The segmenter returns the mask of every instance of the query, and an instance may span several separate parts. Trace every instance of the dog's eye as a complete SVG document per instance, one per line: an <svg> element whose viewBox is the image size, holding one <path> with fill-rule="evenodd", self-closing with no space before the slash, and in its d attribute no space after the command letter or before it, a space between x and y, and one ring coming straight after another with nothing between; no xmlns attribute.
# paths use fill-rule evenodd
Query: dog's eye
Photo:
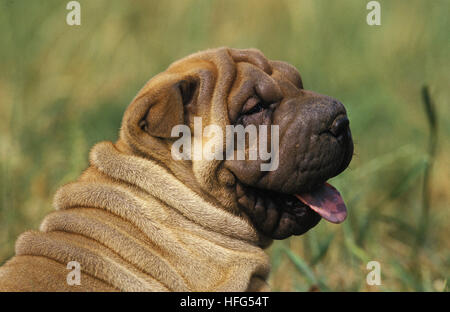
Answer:
<svg viewBox="0 0 450 312"><path fill-rule="evenodd" d="M244 115L251 115L263 111L266 107L265 103L260 99L256 97L250 97L244 105L242 111Z"/></svg>
<svg viewBox="0 0 450 312"><path fill-rule="evenodd" d="M197 85L196 81L188 81L184 80L179 83L179 88L183 103L183 105L186 105L190 103L195 93Z"/></svg>

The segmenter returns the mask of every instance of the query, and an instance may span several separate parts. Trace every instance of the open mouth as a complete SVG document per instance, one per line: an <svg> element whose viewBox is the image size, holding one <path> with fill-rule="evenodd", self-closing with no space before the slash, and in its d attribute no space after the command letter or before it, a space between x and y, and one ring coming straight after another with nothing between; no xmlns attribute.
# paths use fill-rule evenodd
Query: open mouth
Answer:
<svg viewBox="0 0 450 312"><path fill-rule="evenodd" d="M238 201L250 217L257 228L265 234L275 239L283 239L292 235L299 235L303 234L316 225L322 218L333 223L340 223L344 221L347 215L347 209L340 193L331 185L326 182L318 186L307 192L296 194L285 194L273 191L260 189L253 187L238 185Z"/></svg>
<svg viewBox="0 0 450 312"><path fill-rule="evenodd" d="M317 213L323 218L330 222L335 223L340 223L344 221L347 215L347 210L344 202L339 192L333 186L328 183L324 183L324 184L312 191L308 193L297 194L294 196Z"/></svg>

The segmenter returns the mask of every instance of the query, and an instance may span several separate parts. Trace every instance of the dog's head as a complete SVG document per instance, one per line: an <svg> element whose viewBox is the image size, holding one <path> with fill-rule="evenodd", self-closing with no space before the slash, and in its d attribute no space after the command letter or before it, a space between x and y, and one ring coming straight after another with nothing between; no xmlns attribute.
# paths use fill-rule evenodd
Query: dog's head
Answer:
<svg viewBox="0 0 450 312"><path fill-rule="evenodd" d="M346 215L345 206L338 192L325 181L341 173L349 165L353 152L353 145L346 112L343 105L333 98L305 90L300 75L294 67L284 62L267 60L261 52L253 49L243 50L222 48L196 53L174 63L164 72L151 79L141 90L125 112L120 139L136 154L156 160L165 166L177 177L208 200L219 204L226 209L249 218L258 230L272 238L279 239L302 234L317 224L322 217L332 222L342 222ZM238 157L239 146L235 143L230 150L230 138L238 139L235 133L227 137L229 125L242 125L241 129L257 129L256 137L244 132L244 160ZM179 145L180 125L187 126L193 138L192 145ZM174 157L173 148L174 142L185 157ZM223 157L205 157L205 148L214 155ZM250 157L256 148L256 157ZM198 147L202 148L199 155Z"/></svg>

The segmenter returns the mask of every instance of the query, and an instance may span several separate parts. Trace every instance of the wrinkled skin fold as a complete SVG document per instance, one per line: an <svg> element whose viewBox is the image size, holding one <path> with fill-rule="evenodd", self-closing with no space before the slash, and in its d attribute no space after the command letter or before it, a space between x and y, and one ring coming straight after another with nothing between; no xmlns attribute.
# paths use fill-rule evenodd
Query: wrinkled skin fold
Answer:
<svg viewBox="0 0 450 312"><path fill-rule="evenodd" d="M171 120L165 120L163 129L159 126L162 122L154 120L158 104L149 110L145 125L157 125L154 130L143 129L154 139L170 144L174 140L168 136L170 127L182 122L194 130L194 116L203 117L203 125L214 124L224 128L228 125L257 126L279 126L279 167L273 171L260 171L262 159L251 160L193 161L180 165L187 171L184 175L195 175L196 181L185 181L199 192L206 193L229 209L250 218L258 229L270 238L279 239L304 233L319 222L320 216L298 200L292 195L312 191L343 171L352 160L353 144L345 108L338 100L304 89L300 74L294 67L284 62L267 60L258 50L219 49L196 54L173 64L167 71L166 86L177 86L179 90L179 100L165 106L165 112L171 107ZM141 92L149 97L153 94L151 81ZM270 130L267 135L268 147L271 143ZM251 145L247 140L246 148ZM168 162L169 167L174 165Z"/></svg>
<svg viewBox="0 0 450 312"><path fill-rule="evenodd" d="M88 168L74 181L60 188L54 198L55 211L45 217L38 231L27 231L17 239L15 256L0 268L0 291L258 291L269 290L266 280L270 270L270 261L264 250L273 240L303 234L323 219L341 222L347 215L339 194L326 185L326 181L342 172L349 165L353 152L353 144L345 108L338 100L305 89L298 70L284 62L268 60L260 51L253 49L242 50L227 48L217 48L196 53L173 63L163 72L150 79L138 93L124 112L119 139L115 142L100 142L91 149ZM171 148L177 139L170 134L174 126L185 125L194 132L194 117L202 117L203 127L216 124L221 130L231 125L279 127L279 162L276 171L261 171L261 164L269 160L190 159L176 160L172 157ZM82 285L72 286L66 282L67 264L72 261L80 262ZM266 139L270 147L272 136L268 130Z"/></svg>

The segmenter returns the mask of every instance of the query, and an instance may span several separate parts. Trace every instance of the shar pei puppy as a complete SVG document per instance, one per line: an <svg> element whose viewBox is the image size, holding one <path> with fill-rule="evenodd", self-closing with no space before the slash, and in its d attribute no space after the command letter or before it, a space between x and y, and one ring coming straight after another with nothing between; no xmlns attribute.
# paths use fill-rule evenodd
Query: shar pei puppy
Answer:
<svg viewBox="0 0 450 312"><path fill-rule="evenodd" d="M349 164L353 154L353 144L345 108L338 100L304 89L301 77L294 67L285 62L268 60L260 51L219 48L197 53L177 61L147 82L125 111L117 143L101 142L93 147L89 155L90 165L77 180L61 187L54 196L55 211L46 216L38 231L27 231L17 239L14 256L0 268L0 291L257 291L268 290L269 259L263 250L274 240L305 233L323 218L334 223L342 222L346 216L346 209L339 192L325 181L342 172ZM244 129L243 158L238 156L239 149L236 143L230 148L226 143L239 141L237 129ZM203 149L213 145L214 157L198 157L198 148ZM262 129L257 137L259 144L255 145L250 129ZM265 147L265 151L249 158L254 147ZM179 141L189 135L194 147ZM205 129L213 124L214 136Z"/></svg>

